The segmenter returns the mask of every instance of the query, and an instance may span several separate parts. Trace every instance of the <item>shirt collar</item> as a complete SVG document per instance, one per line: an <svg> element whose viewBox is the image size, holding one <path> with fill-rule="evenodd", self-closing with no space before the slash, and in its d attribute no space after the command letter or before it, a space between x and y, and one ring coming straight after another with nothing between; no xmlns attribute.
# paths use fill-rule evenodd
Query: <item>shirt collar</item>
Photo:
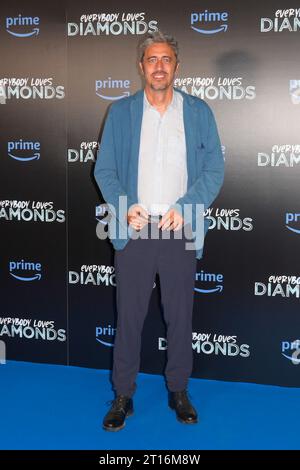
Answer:
<svg viewBox="0 0 300 470"><path fill-rule="evenodd" d="M177 109L179 105L179 101L181 97L181 96L173 87L173 94L172 99L169 105L168 106L166 111L170 109L173 110L173 109ZM150 110L151 109L155 109L149 102L147 97L146 94L145 89L144 92L144 109Z"/></svg>

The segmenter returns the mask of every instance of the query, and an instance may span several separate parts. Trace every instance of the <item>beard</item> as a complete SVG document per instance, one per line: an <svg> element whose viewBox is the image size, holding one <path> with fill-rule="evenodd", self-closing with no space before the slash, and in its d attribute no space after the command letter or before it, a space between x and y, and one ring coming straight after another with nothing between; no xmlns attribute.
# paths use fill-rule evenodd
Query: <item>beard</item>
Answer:
<svg viewBox="0 0 300 470"><path fill-rule="evenodd" d="M157 82L153 76L153 81L150 82L150 86L152 90L157 91L162 91L168 89L171 83L169 80L169 78L165 73L165 77L162 81L158 80ZM157 73L159 73L158 71Z"/></svg>
<svg viewBox="0 0 300 470"><path fill-rule="evenodd" d="M165 90L169 87L169 83L156 84L152 83L151 82L150 86L152 90L157 91L161 91Z"/></svg>

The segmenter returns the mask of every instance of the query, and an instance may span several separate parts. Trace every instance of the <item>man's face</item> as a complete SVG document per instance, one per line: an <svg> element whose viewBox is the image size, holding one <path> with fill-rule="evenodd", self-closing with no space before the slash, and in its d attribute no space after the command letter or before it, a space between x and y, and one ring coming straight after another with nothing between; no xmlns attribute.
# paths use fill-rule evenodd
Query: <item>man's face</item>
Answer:
<svg viewBox="0 0 300 470"><path fill-rule="evenodd" d="M156 43L147 47L144 54L143 61L139 63L140 69L145 79L147 86L156 91L165 90L172 87L175 74L179 64L176 64L176 57L172 48L167 43Z"/></svg>

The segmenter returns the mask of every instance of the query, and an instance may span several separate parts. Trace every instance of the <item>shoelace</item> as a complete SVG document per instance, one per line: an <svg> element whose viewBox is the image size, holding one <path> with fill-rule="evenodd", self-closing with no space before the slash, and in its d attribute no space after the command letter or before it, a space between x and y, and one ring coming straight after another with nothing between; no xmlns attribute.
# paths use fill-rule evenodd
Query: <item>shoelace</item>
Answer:
<svg viewBox="0 0 300 470"><path fill-rule="evenodd" d="M125 413L125 409L126 401L128 400L127 398L123 396L119 396L113 400L107 402L108 405L111 405L112 409L112 411L122 413L122 412Z"/></svg>

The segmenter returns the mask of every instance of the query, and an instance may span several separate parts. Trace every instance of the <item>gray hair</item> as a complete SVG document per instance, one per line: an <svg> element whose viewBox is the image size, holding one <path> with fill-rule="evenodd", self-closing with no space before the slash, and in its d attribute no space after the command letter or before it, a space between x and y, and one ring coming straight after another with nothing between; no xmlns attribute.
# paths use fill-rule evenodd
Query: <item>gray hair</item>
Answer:
<svg viewBox="0 0 300 470"><path fill-rule="evenodd" d="M172 36L164 33L162 31L156 30L158 31L149 32L142 40L139 44L139 56L140 62L142 62L146 48L151 45L157 43L165 43L169 45L173 50L175 54L176 60L177 63L179 61L178 56L179 52L178 43L176 39Z"/></svg>

